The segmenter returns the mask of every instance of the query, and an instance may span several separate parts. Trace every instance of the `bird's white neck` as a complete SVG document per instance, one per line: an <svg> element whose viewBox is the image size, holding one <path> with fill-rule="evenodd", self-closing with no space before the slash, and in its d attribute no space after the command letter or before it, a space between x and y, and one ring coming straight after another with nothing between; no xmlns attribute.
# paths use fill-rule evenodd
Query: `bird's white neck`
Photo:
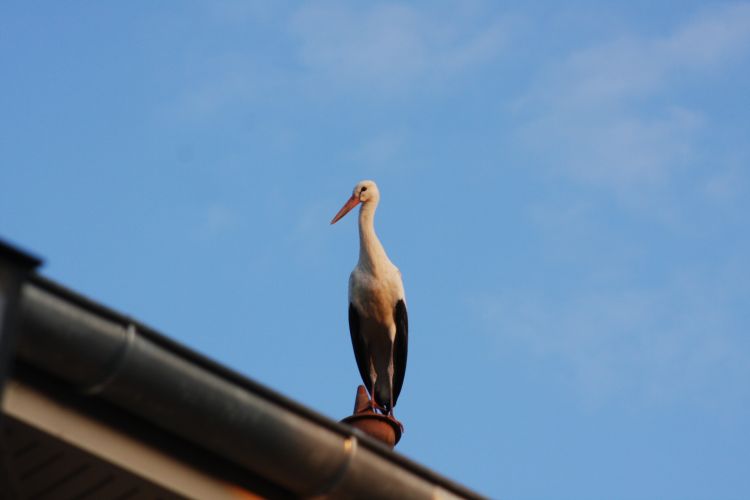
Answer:
<svg viewBox="0 0 750 500"><path fill-rule="evenodd" d="M375 274L382 270L385 265L390 262L382 245L375 232L374 225L374 218L376 203L368 202L362 204L359 214L359 227L360 245L359 266L363 267Z"/></svg>

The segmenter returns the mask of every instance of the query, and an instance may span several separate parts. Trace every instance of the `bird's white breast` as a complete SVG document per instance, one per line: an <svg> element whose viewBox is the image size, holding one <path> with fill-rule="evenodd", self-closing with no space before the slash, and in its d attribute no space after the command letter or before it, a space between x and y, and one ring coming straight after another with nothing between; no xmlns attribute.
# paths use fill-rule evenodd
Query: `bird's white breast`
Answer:
<svg viewBox="0 0 750 500"><path fill-rule="evenodd" d="M393 317L395 304L404 298L404 292L400 272L395 266L391 264L376 274L359 266L355 267L350 276L349 285L349 299L362 315L386 327L389 332L395 333L395 325Z"/></svg>

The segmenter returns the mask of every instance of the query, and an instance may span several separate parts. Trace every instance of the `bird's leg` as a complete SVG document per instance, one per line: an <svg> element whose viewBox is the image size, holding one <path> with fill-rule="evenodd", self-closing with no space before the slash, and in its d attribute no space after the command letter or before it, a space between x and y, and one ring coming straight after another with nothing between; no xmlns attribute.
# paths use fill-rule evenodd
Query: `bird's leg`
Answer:
<svg viewBox="0 0 750 500"><path fill-rule="evenodd" d="M395 418L393 404L393 394L391 391L391 404L389 408L389 410L386 414L386 417L396 423L399 427L402 433L404 432L404 427L402 423L398 420Z"/></svg>
<svg viewBox="0 0 750 500"><path fill-rule="evenodd" d="M375 398L374 396L375 392L374 391L375 385L374 381L373 381L370 388L370 399L369 404L370 402L370 407L374 412L376 408Z"/></svg>
<svg viewBox="0 0 750 500"><path fill-rule="evenodd" d="M387 410L382 406L377 403L375 397L375 382L373 382L371 387L370 396L370 407L373 411L378 410L380 413L385 414L387 413Z"/></svg>
<svg viewBox="0 0 750 500"><path fill-rule="evenodd" d="M376 402L373 402L373 409L378 409L381 414L386 415L388 414L388 410L384 407L380 405Z"/></svg>
<svg viewBox="0 0 750 500"><path fill-rule="evenodd" d="M403 433L404 429L403 425L400 421L395 418L394 411L393 396L393 392L391 389L390 398L390 405L388 410L385 416L389 419L396 423L399 427L402 433Z"/></svg>

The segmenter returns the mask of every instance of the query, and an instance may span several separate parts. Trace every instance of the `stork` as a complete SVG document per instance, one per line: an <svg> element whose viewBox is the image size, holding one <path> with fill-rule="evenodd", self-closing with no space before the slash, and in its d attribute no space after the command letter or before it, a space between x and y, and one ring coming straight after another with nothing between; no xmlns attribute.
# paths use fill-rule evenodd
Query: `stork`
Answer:
<svg viewBox="0 0 750 500"><path fill-rule="evenodd" d="M350 276L348 289L349 307L349 328L356 361L360 375L370 395L372 408L377 409L386 415L391 416L401 390L404 378L407 358L408 330L408 320L401 274L399 270L389 259L374 230L374 216L380 197L377 186L372 180L363 180L354 187L352 195L330 222L334 224L360 203L359 228L360 249L358 262Z"/></svg>

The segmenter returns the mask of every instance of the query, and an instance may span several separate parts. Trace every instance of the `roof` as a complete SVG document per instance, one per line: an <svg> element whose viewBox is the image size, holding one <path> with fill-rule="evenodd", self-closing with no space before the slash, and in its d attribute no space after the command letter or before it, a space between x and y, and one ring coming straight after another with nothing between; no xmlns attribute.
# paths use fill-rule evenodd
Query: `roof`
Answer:
<svg viewBox="0 0 750 500"><path fill-rule="evenodd" d="M123 495L145 493L173 498L325 497L332 498L481 498L478 494L393 451L356 430L329 419L185 347L136 320L108 308L33 272L22 281L12 313L16 318L13 334L13 373L7 382L3 404L6 458L5 479L18 491L36 494L42 488L92 489L97 498L106 498L102 488L114 488ZM22 447L37 443L24 453Z"/></svg>

